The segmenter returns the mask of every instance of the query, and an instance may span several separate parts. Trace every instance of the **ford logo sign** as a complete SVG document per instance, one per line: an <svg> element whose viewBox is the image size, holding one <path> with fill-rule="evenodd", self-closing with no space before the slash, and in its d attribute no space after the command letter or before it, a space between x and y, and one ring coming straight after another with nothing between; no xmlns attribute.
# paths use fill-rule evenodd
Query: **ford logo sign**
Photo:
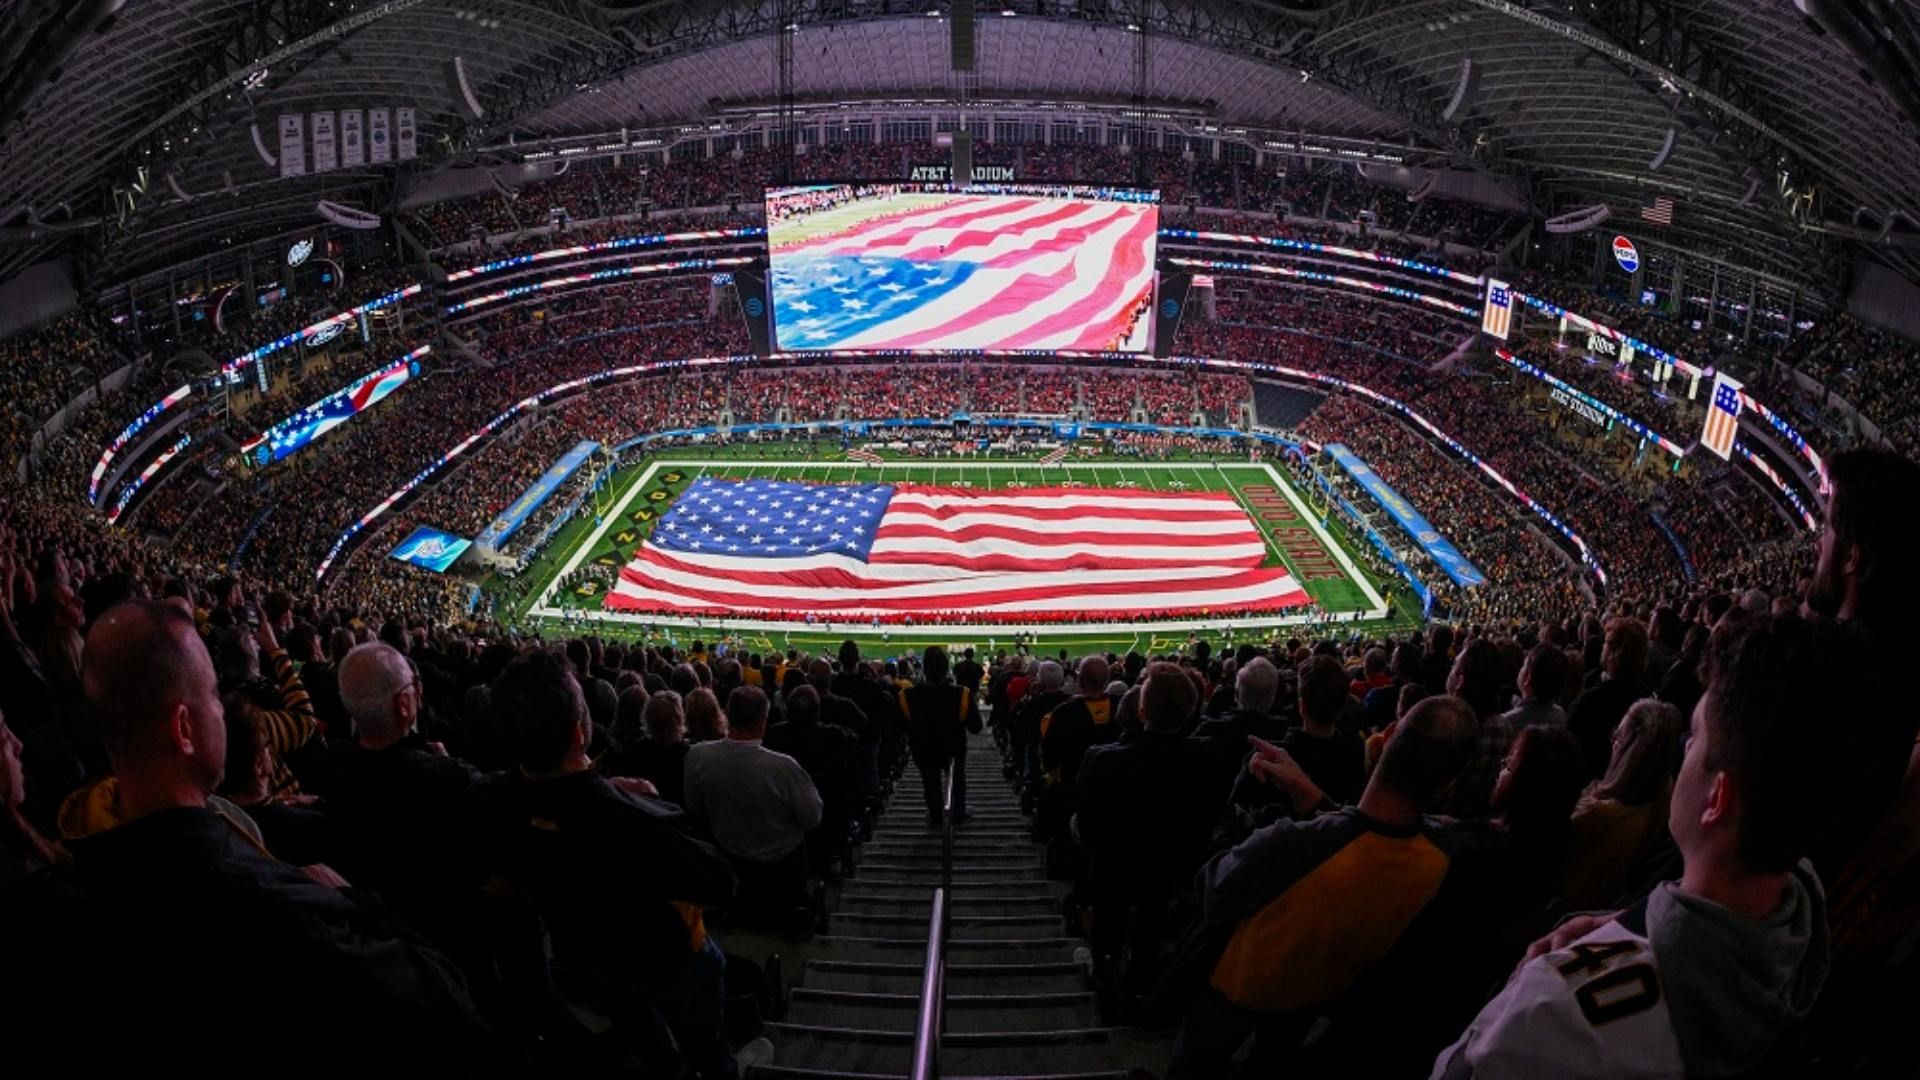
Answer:
<svg viewBox="0 0 1920 1080"><path fill-rule="evenodd" d="M329 342L339 335L345 328L346 324L342 322L332 322L321 327L306 338L303 343L309 348L321 346Z"/></svg>
<svg viewBox="0 0 1920 1080"><path fill-rule="evenodd" d="M313 254L314 244L311 239L303 239L294 243L288 250L286 256L286 262L289 267L296 267L304 263Z"/></svg>

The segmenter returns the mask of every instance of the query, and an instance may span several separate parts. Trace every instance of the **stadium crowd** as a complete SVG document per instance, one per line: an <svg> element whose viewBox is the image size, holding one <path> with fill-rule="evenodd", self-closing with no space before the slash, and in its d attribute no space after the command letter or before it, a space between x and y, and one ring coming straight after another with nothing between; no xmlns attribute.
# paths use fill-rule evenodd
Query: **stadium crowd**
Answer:
<svg viewBox="0 0 1920 1080"><path fill-rule="evenodd" d="M1019 652L954 663L939 649L870 665L851 642L833 656L514 638L488 626L389 616L356 596L266 589L251 573L209 574L54 499L10 500L0 538L0 779L0 936L7 1014L71 1069L171 1062L201 1051L165 1035L219 997L228 1053L268 1055L330 1015L328 1038L307 1039L294 1071L421 1069L442 1075L561 1073L630 1056L649 1069L727 1076L769 1054L761 1043L730 1055L721 1025L731 929L810 910L905 760L934 776L968 737L962 686L983 703L1055 877L1071 885L1066 925L1091 939L1094 977L1109 1018L1178 1029L1168 1077L1225 1077L1246 1042L1244 1074L1426 1075L1427 1071L1801 1075L1844 1050L1852 1067L1894 1066L1902 1051L1872 1035L1912 1006L1885 945L1913 926L1913 712L1899 708L1888 656L1903 655L1920 586L1902 553L1920 503L1920 467L1888 454L1839 455L1817 567L1778 591L1701 585L1564 612L1516 610L1386 639L1351 633L1069 661ZM585 1038L563 1001L608 1010L612 1036ZM78 1037L111 1014L126 1038ZM113 1000L71 1007L104 980Z"/></svg>

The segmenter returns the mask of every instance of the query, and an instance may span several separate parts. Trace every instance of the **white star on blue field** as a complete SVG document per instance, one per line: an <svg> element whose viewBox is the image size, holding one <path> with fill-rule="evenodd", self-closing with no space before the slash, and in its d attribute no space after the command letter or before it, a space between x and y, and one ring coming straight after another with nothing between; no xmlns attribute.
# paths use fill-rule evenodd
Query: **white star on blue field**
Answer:
<svg viewBox="0 0 1920 1080"><path fill-rule="evenodd" d="M656 548L670 552L768 558L788 558L832 553L865 560L894 489L891 485L824 485L759 479L738 481L701 478L689 487L660 522L650 541Z"/></svg>

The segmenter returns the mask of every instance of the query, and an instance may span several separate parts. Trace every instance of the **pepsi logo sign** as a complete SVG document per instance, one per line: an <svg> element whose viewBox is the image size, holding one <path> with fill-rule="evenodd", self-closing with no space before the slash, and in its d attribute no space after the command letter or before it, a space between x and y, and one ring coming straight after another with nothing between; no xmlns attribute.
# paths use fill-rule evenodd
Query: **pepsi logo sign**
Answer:
<svg viewBox="0 0 1920 1080"><path fill-rule="evenodd" d="M1640 265L1640 255L1632 241L1623 235L1617 235L1612 242L1612 252L1613 256L1622 269L1629 273L1636 272Z"/></svg>

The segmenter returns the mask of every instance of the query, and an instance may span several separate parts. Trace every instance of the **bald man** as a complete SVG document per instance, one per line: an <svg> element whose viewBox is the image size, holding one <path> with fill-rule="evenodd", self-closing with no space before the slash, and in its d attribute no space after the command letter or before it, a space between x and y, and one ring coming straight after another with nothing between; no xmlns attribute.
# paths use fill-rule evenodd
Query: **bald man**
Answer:
<svg viewBox="0 0 1920 1080"><path fill-rule="evenodd" d="M135 602L112 608L93 626L85 648L84 695L117 777L116 825L69 842L74 866L16 901L0 947L0 963L8 972L0 1005L14 1027L59 1050L63 1067L98 1073L111 1069L204 1070L209 1053L231 1060L288 1060L313 1073L445 1064L493 1052L456 967L375 902L324 873L331 885L276 859L232 819L208 805L226 762L226 733L214 669L189 617L165 602ZM316 1038L316 1018L325 1016L327 1035Z"/></svg>
<svg viewBox="0 0 1920 1080"><path fill-rule="evenodd" d="M329 810L343 841L339 867L355 883L377 890L388 902L439 941L448 941L449 923L459 920L463 899L473 896L484 877L460 826L463 801L481 773L428 740L415 728L421 710L421 686L410 660L387 643L377 642L354 647L339 664L340 693L356 736L352 743L335 743L328 756Z"/></svg>

